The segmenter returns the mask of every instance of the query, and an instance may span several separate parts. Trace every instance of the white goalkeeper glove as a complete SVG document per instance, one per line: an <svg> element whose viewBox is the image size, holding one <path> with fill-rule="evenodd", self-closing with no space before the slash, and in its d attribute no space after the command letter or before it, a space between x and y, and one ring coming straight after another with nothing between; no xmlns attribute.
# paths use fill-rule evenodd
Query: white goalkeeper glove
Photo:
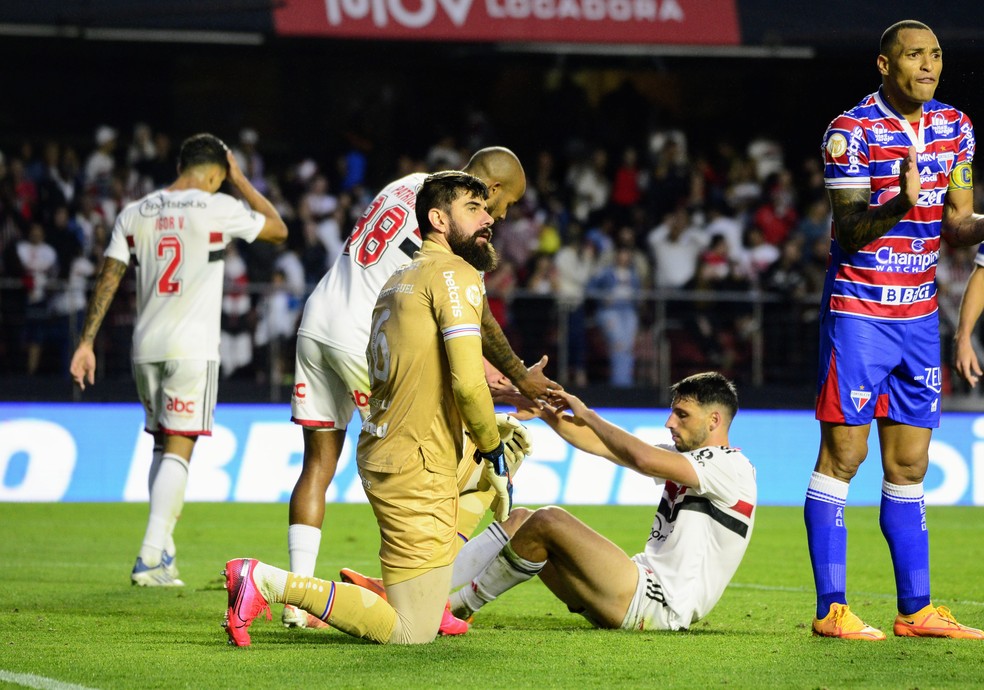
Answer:
<svg viewBox="0 0 984 690"><path fill-rule="evenodd" d="M512 416L504 413L497 413L495 417L500 437L505 447L504 453L510 474L515 472L516 467L527 457L531 454L531 443L527 429L519 420Z"/></svg>
<svg viewBox="0 0 984 690"><path fill-rule="evenodd" d="M484 462L483 477L496 491L498 498L495 514L496 521L502 522L507 519L511 511L513 487L509 470L505 456L505 444L501 442L494 450L486 452L476 450L475 457L475 462Z"/></svg>

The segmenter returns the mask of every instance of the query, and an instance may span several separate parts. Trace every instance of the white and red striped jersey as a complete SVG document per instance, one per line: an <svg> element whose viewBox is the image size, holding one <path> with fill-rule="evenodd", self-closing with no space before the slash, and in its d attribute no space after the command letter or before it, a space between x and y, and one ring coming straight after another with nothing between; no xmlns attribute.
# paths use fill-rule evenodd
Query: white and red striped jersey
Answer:
<svg viewBox="0 0 984 690"><path fill-rule="evenodd" d="M127 205L117 218L105 256L127 263L133 258L136 264L137 286L137 319L133 336L133 362L154 362L183 359L218 360L224 267L223 256L226 245L236 237L252 243L263 228L266 219L229 195L193 190L157 191Z"/></svg>
<svg viewBox="0 0 984 690"><path fill-rule="evenodd" d="M662 592L654 594L654 598L663 600L684 629L706 615L719 600L739 565L748 545L753 530L757 491L755 470L747 458L737 449L725 447L705 447L681 454L693 465L701 486L697 489L666 481L644 552L640 554L651 569ZM672 452L678 452L672 444L656 446Z"/></svg>
<svg viewBox="0 0 984 690"><path fill-rule="evenodd" d="M920 121L909 123L888 104L880 90L864 98L857 106L834 119L823 137L826 189L869 189L871 209L881 206L899 193L900 166L910 146L914 146L922 185L916 205L886 234L853 254L841 249L833 232L823 305L830 312L883 320L914 320L934 314L937 309L936 269L941 243L940 231L946 193L953 174L967 174L975 152L973 127L967 115L934 99L924 104Z"/></svg>
<svg viewBox="0 0 984 690"><path fill-rule="evenodd" d="M377 194L356 224L343 252L315 288L306 302L298 333L344 351L364 356L369 340L372 312L381 288L395 270L409 263L422 242L415 214L416 194L428 174L414 173L390 183Z"/></svg>

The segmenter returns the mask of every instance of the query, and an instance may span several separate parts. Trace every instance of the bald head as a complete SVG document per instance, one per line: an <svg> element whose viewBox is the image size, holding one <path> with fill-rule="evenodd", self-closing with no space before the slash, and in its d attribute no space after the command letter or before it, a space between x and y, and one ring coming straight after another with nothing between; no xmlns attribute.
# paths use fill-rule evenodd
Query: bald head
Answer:
<svg viewBox="0 0 984 690"><path fill-rule="evenodd" d="M522 197L526 189L526 176L518 157L509 149L502 147L487 147L476 152L462 170L480 179L489 187L488 211L497 221L504 218L509 207Z"/></svg>

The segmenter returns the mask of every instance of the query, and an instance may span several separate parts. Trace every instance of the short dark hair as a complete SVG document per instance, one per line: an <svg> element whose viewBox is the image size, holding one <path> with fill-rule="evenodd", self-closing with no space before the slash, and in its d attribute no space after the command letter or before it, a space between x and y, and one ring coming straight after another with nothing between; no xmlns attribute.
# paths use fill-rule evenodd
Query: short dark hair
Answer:
<svg viewBox="0 0 984 690"><path fill-rule="evenodd" d="M687 377L672 385L670 389L674 399L689 399L693 400L702 407L715 404L723 406L732 418L738 413L738 397L737 390L734 384L720 373L711 371L695 374Z"/></svg>
<svg viewBox="0 0 984 690"><path fill-rule="evenodd" d="M226 155L228 148L220 138L208 133L200 133L187 138L181 145L178 158L178 172L182 173L189 169L197 166L214 164L220 166L228 172L228 161Z"/></svg>
<svg viewBox="0 0 984 690"><path fill-rule="evenodd" d="M430 175L426 178L417 194L415 212L419 228L422 234L430 232L432 227L428 218L429 209L437 208L449 214L452 203L462 195L469 194L487 200L489 191L487 185L477 177L460 171L449 170L435 173Z"/></svg>
<svg viewBox="0 0 984 690"><path fill-rule="evenodd" d="M879 50L881 55L888 55L891 49L898 40L898 34L903 30L909 29L933 31L928 25L916 20L903 20L893 24L886 29L881 36Z"/></svg>

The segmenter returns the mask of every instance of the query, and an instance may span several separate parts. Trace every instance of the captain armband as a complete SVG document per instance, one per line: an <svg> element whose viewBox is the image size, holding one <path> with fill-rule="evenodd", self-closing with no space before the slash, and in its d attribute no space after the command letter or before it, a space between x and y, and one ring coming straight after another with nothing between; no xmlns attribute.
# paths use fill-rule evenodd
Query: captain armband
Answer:
<svg viewBox="0 0 984 690"><path fill-rule="evenodd" d="M970 162L966 161L962 161L955 166L949 178L948 189L969 190L973 190L972 167Z"/></svg>

